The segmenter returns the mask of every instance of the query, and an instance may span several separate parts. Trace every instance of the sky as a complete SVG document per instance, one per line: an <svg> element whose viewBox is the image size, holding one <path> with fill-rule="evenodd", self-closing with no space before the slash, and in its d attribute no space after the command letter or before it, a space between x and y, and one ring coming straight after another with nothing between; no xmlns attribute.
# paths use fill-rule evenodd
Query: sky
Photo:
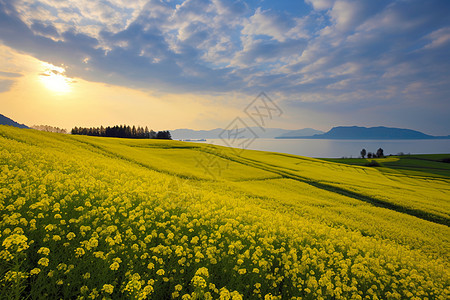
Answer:
<svg viewBox="0 0 450 300"><path fill-rule="evenodd" d="M0 0L0 113L26 125L50 125L65 128L123 124L146 126L158 130L182 128L201 129L226 128L237 116L252 125L244 110L263 92L275 103L281 113L266 122L263 126L290 129L313 128L326 131L335 126L382 126L408 128L436 135L450 135L450 0L400 0L394 1L374 0L253 0L249 1L231 0L133 0Z"/></svg>

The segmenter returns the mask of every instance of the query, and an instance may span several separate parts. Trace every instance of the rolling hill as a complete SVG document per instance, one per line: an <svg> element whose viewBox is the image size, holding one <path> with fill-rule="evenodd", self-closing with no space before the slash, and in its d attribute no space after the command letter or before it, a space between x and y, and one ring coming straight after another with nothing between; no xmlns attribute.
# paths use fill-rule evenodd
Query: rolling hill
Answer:
<svg viewBox="0 0 450 300"><path fill-rule="evenodd" d="M0 277L0 298L17 297L70 299L80 297L175 299L349 299L409 299L414 298L445 299L449 296L450 254L450 170L446 155L429 157L419 163L403 162L404 157L391 157L375 168L271 152L232 149L213 145L163 140L138 140L65 135L0 126L0 210L3 217L0 223Z"/></svg>

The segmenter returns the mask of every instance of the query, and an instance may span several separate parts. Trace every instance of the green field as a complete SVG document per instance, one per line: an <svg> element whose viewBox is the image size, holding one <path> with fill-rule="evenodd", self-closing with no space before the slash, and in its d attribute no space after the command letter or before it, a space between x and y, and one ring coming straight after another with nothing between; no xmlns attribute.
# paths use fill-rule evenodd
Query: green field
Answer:
<svg viewBox="0 0 450 300"><path fill-rule="evenodd" d="M38 299L241 299L450 299L450 164L444 162L450 155L407 156L378 159L380 167L366 167L367 159L323 160L277 153L247 150L239 153L230 148L177 141L119 139L64 135L0 126L0 244L0 299Z"/></svg>
<svg viewBox="0 0 450 300"><path fill-rule="evenodd" d="M384 172L388 172L393 169L397 172L403 172L407 175L412 175L410 174L418 175L422 174L426 176L440 175L444 177L450 177L450 154L424 154L420 155L389 156L385 158L365 159L324 159L327 161L336 162L346 164L364 166L373 161L377 161Z"/></svg>

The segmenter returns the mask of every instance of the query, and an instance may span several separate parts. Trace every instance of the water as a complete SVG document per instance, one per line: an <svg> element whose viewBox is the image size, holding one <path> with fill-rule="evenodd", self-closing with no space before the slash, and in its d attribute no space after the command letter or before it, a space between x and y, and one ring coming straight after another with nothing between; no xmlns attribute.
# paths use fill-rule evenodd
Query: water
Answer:
<svg viewBox="0 0 450 300"><path fill-rule="evenodd" d="M246 149L259 150L284 153L311 157L324 158L359 157L360 151L364 148L368 152L375 152L381 147L384 151L385 155L393 154L394 155L402 152L406 154L433 154L450 153L450 139L426 140L337 140L315 139L271 139L262 138L254 140ZM224 140L218 139L207 139L206 143L218 145L227 146Z"/></svg>

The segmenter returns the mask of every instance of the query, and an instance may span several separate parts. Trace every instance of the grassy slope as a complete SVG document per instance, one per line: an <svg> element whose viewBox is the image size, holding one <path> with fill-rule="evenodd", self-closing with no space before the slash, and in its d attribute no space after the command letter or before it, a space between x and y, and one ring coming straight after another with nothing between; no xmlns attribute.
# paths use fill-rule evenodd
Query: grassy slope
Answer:
<svg viewBox="0 0 450 300"><path fill-rule="evenodd" d="M367 159L323 159L327 161L345 164L363 166L373 160L378 162L381 167L385 167L384 171L390 171L394 170L409 175L421 175L436 177L435 175L439 175L443 177L450 177L450 154L423 154L421 155L390 156L385 158Z"/></svg>
<svg viewBox="0 0 450 300"><path fill-rule="evenodd" d="M425 157L433 161L421 161L416 164L392 158L382 161L383 168L371 168L290 155L257 151L247 151L237 154L234 150L222 147L174 141L131 140L61 135L2 127L0 133L3 151L0 155L1 164L18 170L27 168L27 161L35 161L35 181L48 175L74 178L74 189L81 189L85 199L96 201L108 201L110 194L122 193L128 198L153 203L151 199L166 199L163 208L172 211L173 216L183 212L195 219L206 214L206 231L213 235L215 218L237 220L246 235L245 226L260 228L272 239L273 247L293 248L303 257L311 250L332 249L350 261L351 266L361 262L365 266L367 274L375 274L370 269L374 259L381 259L381 269L389 270L386 261L393 265L392 276L402 278L401 269L417 272L434 284L427 291L444 296L449 291L442 288L448 284L450 232L449 228L450 212L450 175L446 163L443 167L436 157ZM319 297L312 284L297 288L297 293L282 286L282 282L270 283L266 276L265 286L260 294L297 295ZM395 287L383 282L376 292L368 291L370 286L358 285L362 295L376 294L386 299L397 293L407 298L407 291L394 291ZM240 285L238 281L219 279L216 274L211 274L219 288L223 286L236 291L247 297L256 297L247 286ZM25 188L31 181L2 179L0 188L11 189L18 184ZM22 192L17 191L3 197L2 213L6 213L5 207ZM317 262L310 262L316 272L327 273ZM232 232L229 239L246 240L240 234ZM145 196L149 187L159 193L153 197ZM297 270L305 282L311 278L304 271ZM337 272L336 266L329 260L327 268ZM415 295L421 296L419 290L404 287ZM368 259L362 262L354 255L361 254ZM356 270L352 276L363 282L365 277L358 277ZM84 176L91 177L95 185L90 185ZM159 291L163 296L166 286L160 285ZM223 257L234 260L235 253L229 257L224 252ZM183 288L191 292L196 289L191 286ZM277 277L273 268L267 273ZM367 284L376 280L366 278ZM215 267L209 264L210 273ZM79 170L89 170L87 175ZM354 294L349 290L346 297ZM225 262L219 261L226 268ZM122 183L116 186L115 181Z"/></svg>

